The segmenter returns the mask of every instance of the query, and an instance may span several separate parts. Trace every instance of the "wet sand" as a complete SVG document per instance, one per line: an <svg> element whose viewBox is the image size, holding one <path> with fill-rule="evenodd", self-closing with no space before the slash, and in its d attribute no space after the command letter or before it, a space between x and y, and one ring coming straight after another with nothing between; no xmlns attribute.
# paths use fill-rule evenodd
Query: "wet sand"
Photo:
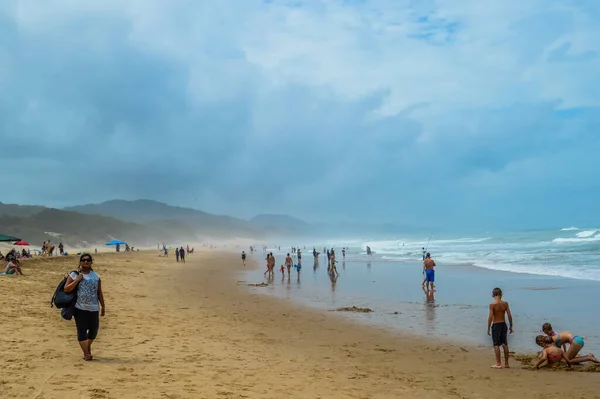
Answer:
<svg viewBox="0 0 600 399"><path fill-rule="evenodd" d="M349 312L348 317L366 324L386 326L405 332L428 336L465 345L489 347L490 339L486 332L486 323L488 315L488 304L492 301L491 292L494 287L501 287L512 310L516 333L509 336L509 346L516 351L534 353L539 350L534 341L535 336L541 333L541 325L550 321L558 331L570 331L585 338L585 352L600 354L600 319L590 316L597 313L595 301L582 298L581 292L592 298L595 292L600 292L600 282L570 279L559 277L512 273L490 270L469 266L440 265L436 272L436 291L432 297L422 290L422 265L416 262L405 262L375 261L366 263L350 260L337 264L340 276L334 283L327 275L324 257L315 269L312 263L305 263L302 269L301 281L297 281L294 270L290 280L278 274L261 293L326 310L355 306L370 308L374 311L366 315ZM244 272L244 278L254 283L265 281L260 271Z"/></svg>
<svg viewBox="0 0 600 399"><path fill-rule="evenodd" d="M83 362L75 336L74 323L62 320L57 309L50 309L48 302L63 273L73 269L77 262L73 257L35 260L24 263L25 277L0 276L0 333L4 340L0 360L0 390L2 398L311 398L497 398L515 397L526 398L600 397L597 392L600 373L529 371L513 359L512 369L495 371L488 367L494 362L491 350L438 343L377 327L367 327L325 311L309 309L259 293L264 287L248 287L248 282L235 278L242 266L238 255L201 252L189 257L186 264L176 263L174 259L158 257L156 252L102 254L96 255L94 269L102 276L107 308L93 351L96 361Z"/></svg>

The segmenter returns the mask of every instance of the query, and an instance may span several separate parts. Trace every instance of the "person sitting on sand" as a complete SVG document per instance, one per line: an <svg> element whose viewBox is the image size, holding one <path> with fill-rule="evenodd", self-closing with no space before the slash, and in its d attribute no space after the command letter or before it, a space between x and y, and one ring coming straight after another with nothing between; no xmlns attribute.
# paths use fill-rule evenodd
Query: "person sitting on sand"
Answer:
<svg viewBox="0 0 600 399"><path fill-rule="evenodd" d="M12 256L8 256L7 259L9 261L5 269L5 274L10 275L14 274L15 275L23 275L20 265L16 259Z"/></svg>
<svg viewBox="0 0 600 399"><path fill-rule="evenodd" d="M571 363L576 364L587 362L600 363L592 353L585 356L576 357L584 346L584 342L583 338L570 332L555 332L550 323L544 323L541 330L549 337L551 338L555 346L563 349ZM568 351L566 347L567 343L569 346Z"/></svg>
<svg viewBox="0 0 600 399"><path fill-rule="evenodd" d="M566 363L569 368L571 367L571 362L568 358L563 350L556 346L552 337L541 335L536 336L536 344L544 348L541 353L540 359L538 361L535 366L536 369L539 369L541 365L545 363L549 366L559 363L564 359Z"/></svg>

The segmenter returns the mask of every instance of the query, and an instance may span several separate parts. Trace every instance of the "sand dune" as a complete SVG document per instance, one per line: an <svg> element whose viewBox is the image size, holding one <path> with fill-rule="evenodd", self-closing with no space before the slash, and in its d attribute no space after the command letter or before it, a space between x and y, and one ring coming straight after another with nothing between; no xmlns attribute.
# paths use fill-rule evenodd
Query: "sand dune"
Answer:
<svg viewBox="0 0 600 399"><path fill-rule="evenodd" d="M493 352L424 340L380 329L355 325L335 312L322 312L305 309L258 293L261 287L248 287L249 281L241 281L232 274L241 266L238 256L205 252L196 254L183 264L157 256L155 252L98 254L94 268L102 277L107 309L94 350L95 361L83 362L76 340L74 323L62 320L56 309L50 309L48 302L62 274L74 268L77 260L71 257L35 260L24 263L25 277L0 276L0 333L4 341L0 358L0 398L270 398L531 398L598 397L599 374L525 370L516 360L510 370L492 371Z"/></svg>

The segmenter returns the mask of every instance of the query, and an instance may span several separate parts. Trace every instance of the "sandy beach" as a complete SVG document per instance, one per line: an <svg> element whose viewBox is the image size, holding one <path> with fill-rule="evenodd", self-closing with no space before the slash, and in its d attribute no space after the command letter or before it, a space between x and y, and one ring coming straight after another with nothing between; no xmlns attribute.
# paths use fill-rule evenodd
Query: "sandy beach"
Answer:
<svg viewBox="0 0 600 399"><path fill-rule="evenodd" d="M73 257L31 260L24 262L25 277L0 276L0 333L4 341L0 358L0 397L5 398L298 398L563 398L598 398L599 372L534 371L512 358L512 369L495 371L489 368L493 361L492 350L444 343L392 332L384 328L363 326L321 310L304 308L292 302L259 294L262 287L250 288L236 273L243 268L237 254L202 251L188 258L186 264L176 263L174 259L158 257L156 251L97 254L93 269L101 275L107 308L94 349L94 362L83 362L76 339L74 323L63 320L57 310L50 308L49 301L62 275L76 267L77 259Z"/></svg>

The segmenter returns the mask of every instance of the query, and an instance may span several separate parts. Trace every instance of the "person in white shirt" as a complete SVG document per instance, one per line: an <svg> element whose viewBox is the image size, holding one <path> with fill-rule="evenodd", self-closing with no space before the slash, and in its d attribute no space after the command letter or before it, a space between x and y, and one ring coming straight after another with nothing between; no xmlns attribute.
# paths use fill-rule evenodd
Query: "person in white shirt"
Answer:
<svg viewBox="0 0 600 399"><path fill-rule="evenodd" d="M84 360L89 361L94 359L91 353L91 345L96 338L99 328L99 316L105 316L105 307L101 284L100 276L92 270L92 265L93 261L91 255L84 253L80 257L79 273L73 271L68 277L64 289L67 294L77 289L77 298L75 306L74 314L77 330L77 334L79 343L84 355Z"/></svg>

